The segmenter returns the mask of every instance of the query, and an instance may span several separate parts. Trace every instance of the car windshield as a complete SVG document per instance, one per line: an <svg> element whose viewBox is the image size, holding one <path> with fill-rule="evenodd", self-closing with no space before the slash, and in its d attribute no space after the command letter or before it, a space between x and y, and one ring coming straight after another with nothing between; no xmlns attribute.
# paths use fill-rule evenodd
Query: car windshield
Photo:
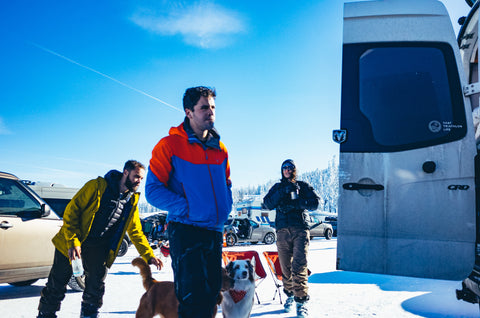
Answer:
<svg viewBox="0 0 480 318"><path fill-rule="evenodd" d="M37 211L41 209L40 203L33 199L30 195L27 190L22 187L19 183L14 180L1 178L0 181L0 214L5 215L14 215L20 212L31 211Z"/></svg>

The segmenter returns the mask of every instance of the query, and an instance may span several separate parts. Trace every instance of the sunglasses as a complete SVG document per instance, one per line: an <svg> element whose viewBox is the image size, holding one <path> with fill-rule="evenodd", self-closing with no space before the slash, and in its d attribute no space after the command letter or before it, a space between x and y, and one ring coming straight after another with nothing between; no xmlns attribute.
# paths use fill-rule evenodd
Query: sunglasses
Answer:
<svg viewBox="0 0 480 318"><path fill-rule="evenodd" d="M286 164L288 165L284 165L283 164L282 169L286 170L290 170L292 171L294 170L294 166L290 164Z"/></svg>

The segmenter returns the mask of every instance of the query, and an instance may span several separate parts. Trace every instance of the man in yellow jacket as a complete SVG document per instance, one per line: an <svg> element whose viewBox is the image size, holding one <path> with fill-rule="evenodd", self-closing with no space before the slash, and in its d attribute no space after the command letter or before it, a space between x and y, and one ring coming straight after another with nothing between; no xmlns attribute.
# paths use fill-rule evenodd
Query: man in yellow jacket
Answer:
<svg viewBox="0 0 480 318"><path fill-rule="evenodd" d="M41 293L38 318L55 318L61 303L65 296L66 286L72 274L71 260L81 259L85 272L85 289L83 294L80 318L98 317L98 309L102 306L105 289L105 280L108 268L112 266L117 254L126 231L140 255L150 264L154 264L160 270L163 263L154 254L142 230L138 209L138 204L140 193L136 192L145 175L145 166L138 161L130 160L126 162L122 173L116 170L109 171L105 176L87 182L72 199L66 208L63 218L63 225L52 241L55 246L54 262L46 286Z"/></svg>

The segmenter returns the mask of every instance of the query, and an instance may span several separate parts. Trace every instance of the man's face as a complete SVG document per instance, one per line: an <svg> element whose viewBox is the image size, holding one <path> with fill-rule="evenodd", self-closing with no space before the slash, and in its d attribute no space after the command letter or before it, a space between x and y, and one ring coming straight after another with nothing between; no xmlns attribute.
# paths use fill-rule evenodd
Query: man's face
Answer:
<svg viewBox="0 0 480 318"><path fill-rule="evenodd" d="M144 178L145 174L145 170L141 168L136 168L136 169L129 171L127 171L127 177L125 181L125 185L129 190L133 192L137 191L139 187L141 182Z"/></svg>
<svg viewBox="0 0 480 318"><path fill-rule="evenodd" d="M195 106L194 105L193 111L186 109L186 114L190 121L190 124L195 133L200 132L212 129L214 127L215 115L215 101L213 97L209 97L201 96L199 100Z"/></svg>

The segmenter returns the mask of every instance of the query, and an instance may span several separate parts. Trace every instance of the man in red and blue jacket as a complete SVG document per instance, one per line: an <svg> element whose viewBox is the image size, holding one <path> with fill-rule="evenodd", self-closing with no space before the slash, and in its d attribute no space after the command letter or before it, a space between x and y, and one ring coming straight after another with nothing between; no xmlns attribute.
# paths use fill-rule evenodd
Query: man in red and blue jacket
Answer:
<svg viewBox="0 0 480 318"><path fill-rule="evenodd" d="M168 136L160 140L153 150L146 182L146 197L149 203L158 208L167 211L168 233L176 294L179 301L179 317L211 318L220 292L221 284L221 259L223 226L232 208L232 199L229 162L227 151L214 127L215 115L215 90L201 86L187 89L183 98L183 104L186 116L184 122L177 127L171 127Z"/></svg>

